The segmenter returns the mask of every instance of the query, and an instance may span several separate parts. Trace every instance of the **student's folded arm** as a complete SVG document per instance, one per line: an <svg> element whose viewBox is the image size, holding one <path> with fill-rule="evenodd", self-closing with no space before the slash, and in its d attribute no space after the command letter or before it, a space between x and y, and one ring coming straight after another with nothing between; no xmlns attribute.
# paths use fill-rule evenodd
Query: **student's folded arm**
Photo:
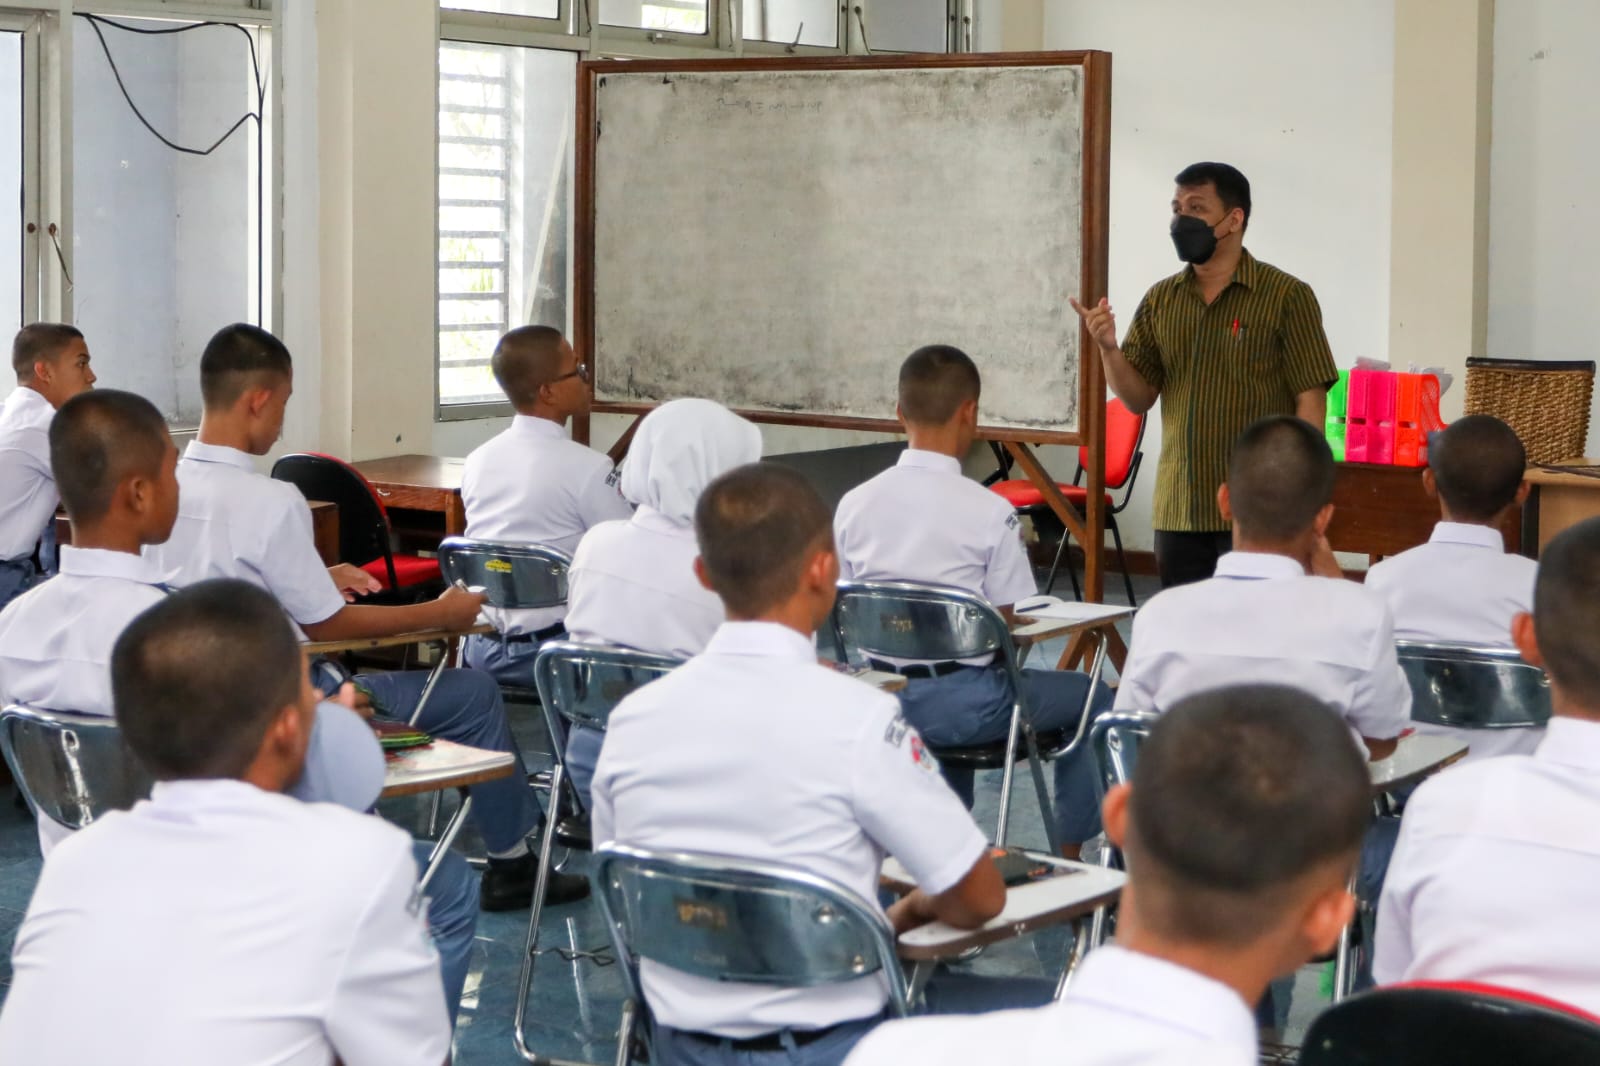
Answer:
<svg viewBox="0 0 1600 1066"><path fill-rule="evenodd" d="M975 929L997 916L1004 907L1006 891L1001 874L993 861L986 852L956 885L939 894L929 894L920 889L914 890L891 906L888 912L891 923L897 934L937 920L958 929Z"/></svg>

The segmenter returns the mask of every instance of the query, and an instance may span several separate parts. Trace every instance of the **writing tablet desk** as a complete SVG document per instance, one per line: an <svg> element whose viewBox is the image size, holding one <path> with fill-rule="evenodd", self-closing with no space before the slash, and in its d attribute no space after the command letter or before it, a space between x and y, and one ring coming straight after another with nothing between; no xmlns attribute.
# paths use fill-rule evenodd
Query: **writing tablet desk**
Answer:
<svg viewBox="0 0 1600 1066"><path fill-rule="evenodd" d="M465 459L411 454L362 461L352 464L371 484L390 513L391 523L398 532L432 540L441 530L444 537L462 535L465 530L465 517L461 494L461 482Z"/></svg>
<svg viewBox="0 0 1600 1066"><path fill-rule="evenodd" d="M1401 737L1394 753L1384 759L1368 762L1374 793L1379 794L1417 783L1461 760L1469 752L1469 745L1455 737L1431 734L1413 733Z"/></svg>
<svg viewBox="0 0 1600 1066"><path fill-rule="evenodd" d="M1063 619L1031 616L1024 610L1017 611L1017 622L1011 632L1025 658L1028 650L1035 644L1059 637L1068 637L1068 643L1056 666L1057 670L1077 670L1097 647L1102 647L1120 674L1125 664L1127 647L1116 627L1117 623L1136 614L1136 608L1086 604L1087 608L1106 608L1091 618Z"/></svg>
<svg viewBox="0 0 1600 1066"><path fill-rule="evenodd" d="M470 786L511 776L515 768L515 757L510 753L477 748L435 738L430 745L386 754L385 780L380 800L457 789L462 799L430 853L426 867L419 881L418 893L423 891L464 824L471 807Z"/></svg>
<svg viewBox="0 0 1600 1066"><path fill-rule="evenodd" d="M421 714L451 656L451 650L457 640L464 636L494 632L491 626L480 623L461 630L436 629L384 636L356 638L332 641L308 642L302 646L306 654L313 656L330 656L344 653L423 644L434 645L440 654L432 667L416 707L409 719L409 724L415 725Z"/></svg>

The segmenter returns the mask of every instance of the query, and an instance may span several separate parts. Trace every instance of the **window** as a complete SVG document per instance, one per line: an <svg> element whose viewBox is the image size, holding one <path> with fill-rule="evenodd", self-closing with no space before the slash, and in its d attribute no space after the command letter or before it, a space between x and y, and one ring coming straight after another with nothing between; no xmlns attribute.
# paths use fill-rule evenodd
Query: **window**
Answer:
<svg viewBox="0 0 1600 1066"><path fill-rule="evenodd" d="M602 24L623 27L632 27L662 32L701 35L707 33L707 8L705 0L598 0L599 20Z"/></svg>
<svg viewBox="0 0 1600 1066"><path fill-rule="evenodd" d="M490 370L490 358L498 336L517 325L544 324L568 330L568 263L571 148L577 56L571 53L520 47L444 42L440 49L438 330L440 406L504 402Z"/></svg>
<svg viewBox="0 0 1600 1066"><path fill-rule="evenodd" d="M266 322L269 265L265 243L264 160L268 158L265 32L255 27L127 19L74 18L72 190L74 208L72 316L89 340L102 382L145 395L176 424L197 425L200 414L197 362L207 340L221 326L234 321Z"/></svg>
<svg viewBox="0 0 1600 1066"><path fill-rule="evenodd" d="M440 4L441 8L447 9L506 14L551 19L559 17L558 0L445 0Z"/></svg>
<svg viewBox="0 0 1600 1066"><path fill-rule="evenodd" d="M949 11L946 0L872 0L866 11L866 34L868 46L875 51L914 52L946 52L949 21Z"/></svg>
<svg viewBox="0 0 1600 1066"><path fill-rule="evenodd" d="M838 45L838 29L839 5L835 0L742 0L743 35L746 40L817 46L830 48Z"/></svg>
<svg viewBox="0 0 1600 1066"><path fill-rule="evenodd" d="M26 98L23 59L24 37L21 31L0 30L0 203L16 206L0 214L0 338L10 338L25 321L23 209L25 191L24 172L24 102Z"/></svg>

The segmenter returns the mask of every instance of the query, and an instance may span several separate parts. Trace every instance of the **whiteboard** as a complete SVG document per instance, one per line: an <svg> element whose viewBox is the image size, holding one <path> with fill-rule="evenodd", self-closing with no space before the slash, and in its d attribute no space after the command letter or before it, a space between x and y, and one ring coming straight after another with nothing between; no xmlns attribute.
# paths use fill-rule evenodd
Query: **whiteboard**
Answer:
<svg viewBox="0 0 1600 1066"><path fill-rule="evenodd" d="M979 420L985 427L1066 435L1079 431L1079 323L1066 298L1080 293L1084 263L1084 69L1078 65L864 69L618 70L613 63L592 82L592 350L597 408L623 409L697 395L748 411L842 419L894 419L897 369L905 356L924 344L953 344L974 357L984 378Z"/></svg>

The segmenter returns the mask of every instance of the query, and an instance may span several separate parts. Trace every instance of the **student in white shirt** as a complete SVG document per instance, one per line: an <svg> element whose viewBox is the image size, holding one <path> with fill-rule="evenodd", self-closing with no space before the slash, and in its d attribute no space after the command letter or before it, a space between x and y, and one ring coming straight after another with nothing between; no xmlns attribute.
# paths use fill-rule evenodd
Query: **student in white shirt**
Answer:
<svg viewBox="0 0 1600 1066"><path fill-rule="evenodd" d="M1033 1010L998 1012L974 1018L911 1019L883 1025L858 1045L846 1066L961 1066L970 1062L1038 1066L1255 1066L1258 1034L1250 1009L1273 979L1331 949L1355 908L1347 889L1370 807L1367 773L1339 718L1303 692L1279 686L1237 686L1180 700L1140 745L1131 785L1119 785L1105 797L1105 832L1122 848L1129 875L1119 902L1116 942L1088 954L1060 1001Z"/></svg>
<svg viewBox="0 0 1600 1066"><path fill-rule="evenodd" d="M1442 516L1428 542L1372 566L1367 573L1365 587L1385 597L1393 615L1397 640L1510 648L1512 619L1531 610L1537 565L1532 559L1506 552L1500 527L1508 509L1520 510L1528 492L1525 449L1513 429L1491 415L1469 415L1432 436L1429 447L1430 466L1422 474L1425 490L1439 501ZM1469 761L1498 754L1531 754L1545 735L1543 728L1464 730L1419 723L1418 730L1456 735L1470 744Z"/></svg>
<svg viewBox="0 0 1600 1066"><path fill-rule="evenodd" d="M168 539L178 513L177 453L160 412L144 398L116 390L93 390L69 399L55 416L49 430L50 460L62 501L73 526L73 544L61 547L60 575L28 591L0 612L0 703L17 703L40 709L112 716L111 665L114 643L135 617L164 600L171 591L139 549ZM384 779L384 756L369 726L345 705L319 703L302 774L286 791L305 801L335 803L363 813L376 802ZM454 1011L467 973L477 916L476 890L465 861L452 855L441 865L430 885L429 921L440 953L446 993ZM48 818L38 819L41 851L47 856L71 832ZM426 861L432 845L418 843L419 861ZM353 689L342 694L353 703Z"/></svg>
<svg viewBox="0 0 1600 1066"><path fill-rule="evenodd" d="M541 544L571 554L586 531L602 522L629 518L632 510L617 491L613 465L607 456L569 439L568 424L572 416L588 414L591 398L589 372L557 329L531 325L511 330L498 342L491 361L494 377L517 412L510 427L473 451L466 460L461 482L467 538ZM533 662L540 644L561 634L565 607L513 611L486 610L498 633L470 637L464 642L463 662L491 674L504 683L533 688Z"/></svg>
<svg viewBox="0 0 1600 1066"><path fill-rule="evenodd" d="M439 1066L449 1054L451 1035L435 952L420 917L411 842L404 833L376 818L280 795L301 771L318 700L292 627L269 595L243 581L213 581L176 593L134 620L116 644L111 672L117 716L126 744L158 781L151 797L127 812L112 812L61 844L46 863L14 945L14 980L0 1015L0 1061L43 1066L106 1062L138 1066L177 1063L271 1063L323 1066L336 1058L347 1066ZM92 1024L81 1014L86 1003L95 1005Z"/></svg>
<svg viewBox="0 0 1600 1066"><path fill-rule="evenodd" d="M1335 467L1329 447L1317 430L1293 416L1274 416L1251 424L1233 446L1227 480L1219 491L1219 506L1233 524L1234 550L1220 558L1215 578L1160 592L1135 617L1130 648L1115 700L1117 710L1163 711L1188 695L1232 684L1251 682L1286 684L1301 688L1338 710L1375 760L1392 752L1407 722L1412 698L1394 649L1393 624L1383 599L1341 576L1323 535L1331 518Z"/></svg>
<svg viewBox="0 0 1600 1066"><path fill-rule="evenodd" d="M204 410L196 441L189 443L177 468L181 491L179 517L169 541L145 549L170 584L181 586L214 577L240 577L270 591L309 639L320 641L391 635L433 628L462 629L474 624L484 597L452 587L435 601L403 606L382 606L347 602L379 588L372 576L346 564L327 569L316 551L308 508L296 488L255 471L255 457L267 454L280 436L285 408L294 387L291 356L279 339L258 327L237 323L218 332L207 345L199 362ZM443 670L417 725L433 736L518 756L514 775L472 787L472 817L490 854L480 885L480 906L485 910L518 909L529 905L536 875L536 858L526 841L543 819L507 721L497 684L476 670ZM381 716L406 721L414 711L428 679L426 670L362 675L357 682ZM565 902L588 894L585 879L563 874L551 881L550 902Z"/></svg>
<svg viewBox="0 0 1600 1066"><path fill-rule="evenodd" d="M1381 984L1415 981L1462 981L1504 986L1548 997L1593 1014L1600 1014L1600 909L1594 900L1600 879L1600 630L1600 519L1590 519L1561 533L1541 552L1532 615L1520 614L1512 625L1515 643L1527 661L1543 666L1549 675L1554 713L1542 743L1533 755L1509 755L1454 767L1423 783L1408 801L1379 908L1374 975Z"/></svg>
<svg viewBox="0 0 1600 1066"><path fill-rule="evenodd" d="M694 508L705 486L724 472L760 459L762 444L759 428L716 402L700 399L679 399L658 407L641 421L621 471L621 493L638 508L631 519L598 524L585 535L572 559L566 627L574 640L603 642L685 659L700 653L726 618L721 600L698 580L693 567L698 553L693 525ZM577 727L567 739L566 766L585 801L603 733Z"/></svg>
<svg viewBox="0 0 1600 1066"><path fill-rule="evenodd" d="M23 591L41 575L55 571L54 515L58 498L49 463L47 432L54 411L70 398L94 386L95 380L84 335L72 326L55 323L36 323L23 327L14 338L12 359L17 385L0 408L0 608Z"/></svg>
<svg viewBox="0 0 1600 1066"><path fill-rule="evenodd" d="M724 600L728 619L700 656L624 699L613 714L593 783L593 839L652 849L701 851L787 864L830 878L870 901L876 899L879 868L886 852L900 859L921 887L889 909L899 930L936 919L973 928L1000 912L1006 892L983 835L942 779L916 731L901 719L894 698L817 662L813 638L832 608L838 569L826 506L799 473L773 464L752 464L722 475L701 494L694 517L700 551L696 572ZM654 1056L660 1064L835 1064L882 1015L888 993L880 976L819 988L779 988L697 978L644 960L640 977L655 1027Z"/></svg>
<svg viewBox="0 0 1600 1066"><path fill-rule="evenodd" d="M842 578L853 581L905 581L952 586L983 596L1010 620L1015 603L1037 595L1037 584L1022 541L1018 516L1008 502L962 475L961 462L975 439L981 383L978 370L966 353L949 346L928 346L913 352L899 371L897 416L905 427L909 446L895 466L849 492L838 505L835 524ZM907 718L934 747L972 746L1005 739L1015 698L1004 669L987 658L954 662L874 662L875 667L904 674L909 679L900 699ZM1093 758L1086 745L1055 763L1055 817L1063 852L1071 859L1100 828ZM1089 679L1079 672L1028 669L1022 677L1033 723L1039 730L1074 729L1085 710ZM973 798L973 771L946 769L946 778L970 808ZM1093 711L1103 710L1112 700L1103 685L1095 692Z"/></svg>

